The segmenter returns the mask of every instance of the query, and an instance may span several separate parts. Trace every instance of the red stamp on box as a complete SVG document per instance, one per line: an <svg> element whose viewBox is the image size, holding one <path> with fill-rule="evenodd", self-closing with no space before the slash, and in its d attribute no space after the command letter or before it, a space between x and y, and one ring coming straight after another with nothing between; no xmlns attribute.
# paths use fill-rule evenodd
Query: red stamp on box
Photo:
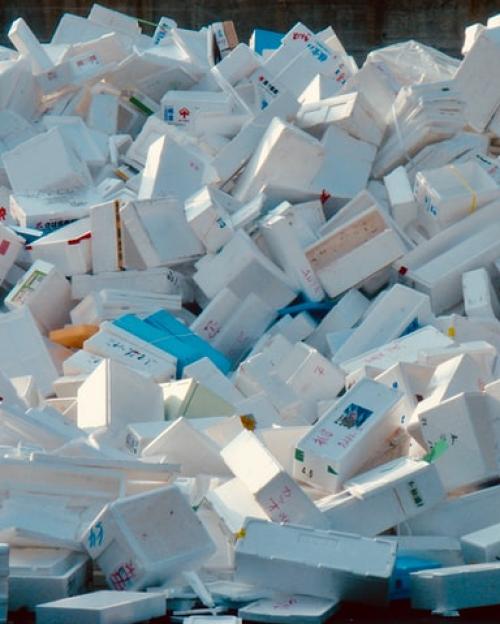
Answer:
<svg viewBox="0 0 500 624"><path fill-rule="evenodd" d="M4 256L8 252L11 243L7 240L6 241L5 239L0 242L0 256Z"/></svg>

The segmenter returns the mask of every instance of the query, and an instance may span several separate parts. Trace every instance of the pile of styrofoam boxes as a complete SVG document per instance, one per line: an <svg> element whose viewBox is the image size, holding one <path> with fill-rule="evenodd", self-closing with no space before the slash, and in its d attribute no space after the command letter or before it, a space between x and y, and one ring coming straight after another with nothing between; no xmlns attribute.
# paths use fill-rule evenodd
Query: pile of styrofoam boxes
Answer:
<svg viewBox="0 0 500 624"><path fill-rule="evenodd" d="M10 548L9 608L36 610L37 622L130 623L168 614L187 623L323 622L346 600L376 605L410 597L414 606L444 613L500 602L500 302L500 81L500 15L467 28L461 60L412 41L373 51L359 69L330 26L316 34L300 22L284 35L256 29L249 44L239 42L233 22L217 22L197 31L185 30L165 16L151 33L137 19L95 4L87 18L64 14L50 42L42 45L22 18L13 22L8 35L14 48L0 47L0 524L4 577ZM7 583L5 579L1 614L6 619Z"/></svg>

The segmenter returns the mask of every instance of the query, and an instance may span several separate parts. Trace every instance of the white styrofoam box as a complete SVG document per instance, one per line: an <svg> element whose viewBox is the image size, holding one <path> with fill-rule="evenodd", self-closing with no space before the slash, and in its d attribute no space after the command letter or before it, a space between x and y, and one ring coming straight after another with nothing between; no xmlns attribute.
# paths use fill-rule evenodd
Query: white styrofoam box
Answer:
<svg viewBox="0 0 500 624"><path fill-rule="evenodd" d="M63 376L57 379L53 384L53 386L56 397L61 398L73 399L76 397L78 389L87 378L87 374L79 374L81 375L67 376Z"/></svg>
<svg viewBox="0 0 500 624"><path fill-rule="evenodd" d="M203 113L208 113L222 115L229 115L232 110L232 102L226 93L220 92L202 91L168 90L161 99L161 117L166 123L185 127L189 127L194 121L198 114Z"/></svg>
<svg viewBox="0 0 500 624"><path fill-rule="evenodd" d="M257 111L252 121L246 124L230 143L219 152L211 163L217 172L221 181L225 182L231 178L253 154L273 118L278 117L282 119L293 119L299 107L296 97L275 79L275 75L264 68L259 67L250 75L249 80L256 93L255 99L257 106ZM214 75L221 74L214 68Z"/></svg>
<svg viewBox="0 0 500 624"><path fill-rule="evenodd" d="M327 528L327 523L314 504L288 474L284 470L273 455L260 441L254 434L248 431L243 431L221 451L221 456L236 477L241 480L254 496L256 500L272 521L276 522L296 524L321 528Z"/></svg>
<svg viewBox="0 0 500 624"><path fill-rule="evenodd" d="M328 295L333 297L355 286L381 269L389 265L404 254L404 247L398 235L388 227L378 208L371 208L343 224L321 238L306 249L306 255Z"/></svg>
<svg viewBox="0 0 500 624"><path fill-rule="evenodd" d="M183 571L195 569L214 553L214 546L206 530L190 506L189 502L177 487L168 487L118 500L106 506L93 522L82 539L89 553L103 572L110 587L119 591L143 588L173 578Z"/></svg>
<svg viewBox="0 0 500 624"><path fill-rule="evenodd" d="M318 500L318 506L329 521L329 529L350 532L368 536L374 536L393 527L407 519L425 512L446 497L435 465L424 462L419 462L405 458L400 458L357 476L344 483L344 492Z"/></svg>
<svg viewBox="0 0 500 624"><path fill-rule="evenodd" d="M120 208L120 221L123 239L127 237L133 247L134 254L140 258L141 264L149 268L159 266L181 264L203 254L204 250L203 246L188 225L182 204L176 198L167 198L137 201L127 203ZM125 245L123 263L129 268L143 268L130 263Z"/></svg>
<svg viewBox="0 0 500 624"><path fill-rule="evenodd" d="M170 196L176 197L179 201L183 202L203 185L215 181L215 174L208 165L202 153L197 152L185 145L180 144L171 136L163 136L155 141L149 148L139 191L139 199L155 199Z"/></svg>
<svg viewBox="0 0 500 624"><path fill-rule="evenodd" d="M218 189L213 189L210 187L205 187L186 200L185 205L186 218L188 223L197 237L203 244L208 253L212 253L216 252L231 239L234 232L229 214L221 204L218 195L222 195Z"/></svg>
<svg viewBox="0 0 500 624"><path fill-rule="evenodd" d="M398 429L401 419L400 410L402 395L396 391L369 379L363 379L340 398L298 443L295 450L294 474L297 479L335 493L345 481L355 475L369 459L384 451L388 442L388 438Z"/></svg>
<svg viewBox="0 0 500 624"><path fill-rule="evenodd" d="M78 426L82 428L105 427L116 429L124 427L131 422L150 421L160 421L164 419L163 402L163 394L158 384L131 368L113 360L106 359L93 371L77 390Z"/></svg>
<svg viewBox="0 0 500 624"><path fill-rule="evenodd" d="M84 342L84 350L92 354L111 359L128 366L158 381L167 381L176 376L176 358L162 350L107 321L101 324L99 332L95 334Z"/></svg>
<svg viewBox="0 0 500 624"><path fill-rule="evenodd" d="M179 313L181 309L181 295L165 295L131 290L109 289L104 289L97 291L92 291L78 304L69 313L74 325L84 324L99 325L102 321L115 319L124 314L152 314L160 309L165 309Z"/></svg>
<svg viewBox="0 0 500 624"><path fill-rule="evenodd" d="M196 265L196 272L192 278L202 290L206 296L212 298L224 287L228 287L238 296L242 299L247 295L253 292L268 305L275 309L283 307L292 301L296 295L293 284L285 273L264 255L248 235L241 230L236 232L234 236L222 249L216 256L204 256Z"/></svg>
<svg viewBox="0 0 500 624"><path fill-rule="evenodd" d="M119 247L119 212L120 202L115 200L93 206L90 210L90 227L92 238L91 252L92 254L92 270L94 274L103 272L120 270L120 257L121 251Z"/></svg>
<svg viewBox="0 0 500 624"><path fill-rule="evenodd" d="M165 419L170 420L174 420L181 416L188 418L202 418L224 416L232 416L235 412L235 407L223 399L198 381L191 378L186 378L177 381L161 384L161 388L164 401Z"/></svg>
<svg viewBox="0 0 500 624"><path fill-rule="evenodd" d="M415 199L418 204L418 222L431 237L443 229L467 216L498 197L500 190L494 179L475 161L470 161L462 164L451 164L441 168L418 172L416 176L414 189Z"/></svg>
<svg viewBox="0 0 500 624"><path fill-rule="evenodd" d="M46 397L52 394L52 384L59 375L54 362L31 313L24 305L21 309L0 315L0 341L2 345L0 352L0 365L2 370L7 376L12 377L29 374L33 376L42 395Z"/></svg>
<svg viewBox="0 0 500 624"><path fill-rule="evenodd" d="M495 476L498 471L496 460L495 438L488 410L488 397L481 393L466 392L446 400L439 404L426 410L419 411L418 416L422 438L428 451L443 440L447 445L446 451L434 461L445 489L449 492L455 489L480 482Z"/></svg>
<svg viewBox="0 0 500 624"><path fill-rule="evenodd" d="M494 562L499 560L500 550L500 527L498 523L479 530L463 535L460 540L462 550L465 561L468 564Z"/></svg>
<svg viewBox="0 0 500 624"><path fill-rule="evenodd" d="M3 161L12 189L14 193L61 193L82 189L90 184L90 175L86 166L76 155L72 150L67 147L60 132L57 128L53 128L47 132L36 136L2 155Z"/></svg>
<svg viewBox="0 0 500 624"><path fill-rule="evenodd" d="M254 197L265 183L278 181L283 185L303 186L307 187L312 181L320 168L324 154L324 149L318 141L303 131L275 117L269 125L258 146L239 179L233 191L234 197L241 201L248 201ZM302 154L300 160L295 157L298 153Z"/></svg>
<svg viewBox="0 0 500 624"><path fill-rule="evenodd" d="M269 521L269 516L258 503L252 494L242 481L237 478L233 478L209 490L206 494L206 499L214 511L221 520L224 528L232 538L239 533L244 525L247 518L257 518Z"/></svg>
<svg viewBox="0 0 500 624"><path fill-rule="evenodd" d="M133 455L141 455L143 450L147 445L170 425L169 423L162 421L158 421L156 422L145 422L131 423L127 425L124 449L131 453Z"/></svg>
<svg viewBox="0 0 500 624"><path fill-rule="evenodd" d="M277 595L272 598L263 598L255 602L250 603L238 609L238 615L247 621L284 624L288 623L299 624L320 624L326 621L335 613L339 606L337 601L310 596L296 595Z"/></svg>
<svg viewBox="0 0 500 624"><path fill-rule="evenodd" d="M356 139L371 143L377 147L381 143L385 127L373 113L371 107L364 95L357 92L322 99L309 103L303 104L297 116L297 125L306 130L319 138L330 125L338 126L347 132Z"/></svg>
<svg viewBox="0 0 500 624"><path fill-rule="evenodd" d="M392 215L398 225L404 229L417 218L417 206L409 179L405 168L401 166L395 169L383 178L388 195Z"/></svg>
<svg viewBox="0 0 500 624"><path fill-rule="evenodd" d="M248 352L259 336L263 334L275 318L275 311L254 292L251 292L247 295L242 297L242 301L233 311L233 315L225 324L212 342L213 346L222 353L236 366ZM245 289L249 284L244 284Z"/></svg>
<svg viewBox="0 0 500 624"><path fill-rule="evenodd" d="M244 397L231 382L208 358L204 357L189 365L182 370L186 378L194 378L213 391L219 396L231 404L235 404L244 399Z"/></svg>
<svg viewBox="0 0 500 624"><path fill-rule="evenodd" d="M420 559L426 559L439 562L444 567L460 565L464 563L460 542L457 538L442 536L420 536L422 535L408 536L401 535L397 536L385 536L384 539L393 540L398 543L398 555L404 557L414 557Z"/></svg>
<svg viewBox="0 0 500 624"><path fill-rule="evenodd" d="M489 274L484 268L474 270L463 273L462 278L463 296L466 316L481 319L496 319L500 314L500 304L496 293L492 285Z"/></svg>
<svg viewBox="0 0 500 624"><path fill-rule="evenodd" d="M31 260L42 260L54 264L61 273L67 276L87 273L91 267L91 241L90 222L88 218L83 218L66 225L26 246Z"/></svg>
<svg viewBox="0 0 500 624"><path fill-rule="evenodd" d="M0 285L2 284L11 268L13 267L15 262L23 247L23 239L17 235L9 228L1 223L0 224Z"/></svg>
<svg viewBox="0 0 500 624"><path fill-rule="evenodd" d="M180 464L182 476L194 477L200 474L209 474L227 478L231 474L220 455L220 446L208 435L196 428L195 424L187 418L179 417L149 443L144 449L142 453L143 458L159 456L166 456L170 461Z"/></svg>
<svg viewBox="0 0 500 624"><path fill-rule="evenodd" d="M11 194L10 199L10 210L20 225L24 227L31 227L37 229L45 229L52 230L68 224L75 219L80 219L88 216L90 205L101 202L102 198L93 187L72 192L56 194L41 193Z"/></svg>
<svg viewBox="0 0 500 624"><path fill-rule="evenodd" d="M500 486L493 486L452 498L448 498L427 513L412 519L399 527L402 535L427 535L457 537L480 530L494 524L500 523L500 510L497 504L498 496L500 492Z"/></svg>
<svg viewBox="0 0 500 624"><path fill-rule="evenodd" d="M321 301L324 296L324 292L304 252L293 227L289 220L281 216L271 216L262 223L260 228L265 242L273 258L309 301Z"/></svg>
<svg viewBox="0 0 500 624"><path fill-rule="evenodd" d="M119 92L109 87L103 88L100 84L91 88L91 99L87 114L87 123L90 128L104 133L108 135L116 134L118 130L119 102Z"/></svg>
<svg viewBox="0 0 500 624"><path fill-rule="evenodd" d="M452 339L446 336L441 332L429 325L412 333L373 350L365 353L358 357L345 361L341 363L341 368L348 374L358 370L367 365L379 369L380 373L399 362L415 363L419 361L421 352L426 349L430 349L435 348L444 349L452 347L455 343Z"/></svg>
<svg viewBox="0 0 500 624"><path fill-rule="evenodd" d="M277 364L276 373L302 398L316 401L334 399L344 387L344 375L341 369L327 359L315 349L299 342L293 348L282 361Z"/></svg>
<svg viewBox="0 0 500 624"><path fill-rule="evenodd" d="M84 592L89 576L88 557L82 553L62 549L13 547L10 552L9 591L9 608L14 611L22 608L33 609L40 603L64 598Z"/></svg>
<svg viewBox="0 0 500 624"><path fill-rule="evenodd" d="M162 617L166 612L166 602L164 597L160 594L127 591L119 593L112 591L103 590L96 592L62 599L37 605L36 610L36 620L38 624L70 624L77 621L82 624L134 624L151 618Z"/></svg>
<svg viewBox="0 0 500 624"><path fill-rule="evenodd" d="M71 306L71 291L70 284L54 265L40 260L36 260L16 285L8 294L4 301L6 306L10 310L16 310L23 306L27 306L43 332L47 334L50 330L62 328L69 320L69 310Z"/></svg>
<svg viewBox="0 0 500 624"><path fill-rule="evenodd" d="M234 313L235 309L241 304L241 300L228 288L222 288L210 301L207 305L191 324L190 329L202 338L212 343L215 338Z"/></svg>
<svg viewBox="0 0 500 624"><path fill-rule="evenodd" d="M396 284L380 295L366 313L361 322L333 355L333 362L340 362L351 359L409 333L427 324L432 319L432 315L429 297L410 288Z"/></svg>
<svg viewBox="0 0 500 624"><path fill-rule="evenodd" d="M63 374L69 376L82 374L87 375L94 370L102 362L103 358L83 350L79 350L63 362Z"/></svg>
<svg viewBox="0 0 500 624"><path fill-rule="evenodd" d="M93 291L97 291L108 288L117 289L138 290L136 291L166 294L177 294L183 291L183 280L181 276L171 269L162 267L145 271L116 271L100 273L99 275L83 275L73 276L72 283L72 297L76 300L80 300Z"/></svg>
<svg viewBox="0 0 500 624"><path fill-rule="evenodd" d="M334 198L342 200L350 199L365 188L368 181L377 149L374 145L355 138L338 126L330 126L325 133L321 141L325 155L321 166L310 186L311 190L322 193L324 190Z"/></svg>
<svg viewBox="0 0 500 624"><path fill-rule="evenodd" d="M106 162L106 152L101 145L95 134L88 127L83 120L79 117L67 115L51 115L45 117L43 122L47 130L53 127L58 127L64 138L71 146L81 159L87 163L91 170L104 166Z"/></svg>
<svg viewBox="0 0 500 624"><path fill-rule="evenodd" d="M255 433L262 442L286 471L292 475L293 469L293 451L298 441L306 434L309 429L307 426L290 426L278 427L274 423L268 426L256 428Z"/></svg>
<svg viewBox="0 0 500 624"><path fill-rule="evenodd" d="M490 84L487 77L494 71L500 60L500 28L487 28L481 32L468 52L457 71L455 78L455 82L467 107L465 112L468 123L477 131L482 132L488 124L500 104L500 89L498 85Z"/></svg>
<svg viewBox="0 0 500 624"><path fill-rule="evenodd" d="M28 25L23 18L18 18L12 24L8 34L9 39L20 54L28 58L32 66L34 73L51 70L55 66L46 51L35 36Z"/></svg>
<svg viewBox="0 0 500 624"><path fill-rule="evenodd" d="M445 615L455 615L457 610L499 604L500 578L500 563L486 563L420 571L411 574L411 604L414 609L427 609L436 614Z"/></svg>
<svg viewBox="0 0 500 624"><path fill-rule="evenodd" d="M318 325L314 331L306 340L307 343L321 352L326 355L327 347L326 337L329 333L351 328L359 321L369 306L369 301L362 293L354 289L345 293L335 306L325 316Z"/></svg>
<svg viewBox="0 0 500 624"><path fill-rule="evenodd" d="M274 589L281 592L297 593L338 600L353 600L371 604L382 604L387 600L388 585L396 557L396 545L382 539L371 539L349 534L288 525L280 525L250 518L246 523L244 536L238 540L236 548L236 579Z"/></svg>

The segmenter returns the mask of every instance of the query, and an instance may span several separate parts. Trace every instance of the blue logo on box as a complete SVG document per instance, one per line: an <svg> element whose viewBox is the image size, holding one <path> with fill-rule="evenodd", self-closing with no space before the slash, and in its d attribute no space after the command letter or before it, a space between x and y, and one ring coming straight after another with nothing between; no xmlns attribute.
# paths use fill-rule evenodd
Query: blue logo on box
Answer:
<svg viewBox="0 0 500 624"><path fill-rule="evenodd" d="M167 107L165 110L164 116L164 120L168 122L170 121L174 121L174 108L172 107Z"/></svg>
<svg viewBox="0 0 500 624"><path fill-rule="evenodd" d="M335 424L343 426L349 429L355 427L359 429L373 413L373 411L353 403L352 403L347 406L339 417L335 420Z"/></svg>

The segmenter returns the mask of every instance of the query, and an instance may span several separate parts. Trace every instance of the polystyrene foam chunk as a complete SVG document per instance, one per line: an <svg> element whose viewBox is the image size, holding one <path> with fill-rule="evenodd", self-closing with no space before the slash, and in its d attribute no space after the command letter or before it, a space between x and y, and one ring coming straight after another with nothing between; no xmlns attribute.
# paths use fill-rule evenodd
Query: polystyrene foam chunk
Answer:
<svg viewBox="0 0 500 624"><path fill-rule="evenodd" d="M354 600L369 604L385 602L396 555L396 545L382 539L371 539L348 534L288 525L280 525L250 518L246 523L244 536L238 540L236 550L236 579L271 588L281 592L297 593L303 592L309 595L338 600Z"/></svg>
<svg viewBox="0 0 500 624"><path fill-rule="evenodd" d="M49 56L37 39L23 18L19 18L13 22L8 34L10 40L16 48L18 52L29 59L35 73L51 70L54 66Z"/></svg>
<svg viewBox="0 0 500 624"><path fill-rule="evenodd" d="M153 381L128 367L111 360L104 360L78 389L78 425L83 428L87 427L109 427L113 429L119 429L131 422L146 421L158 421L163 420L163 399L161 388Z"/></svg>
<svg viewBox="0 0 500 624"><path fill-rule="evenodd" d="M184 570L191 570L202 564L214 551L214 545L204 527L192 509L187 499L177 487L158 489L150 492L121 499L107 506L95 519L83 537L83 541L90 555L97 563L105 575L107 583L114 589L119 591L142 588L146 586L156 584L176 576Z"/></svg>
<svg viewBox="0 0 500 624"><path fill-rule="evenodd" d="M467 316L482 319L496 319L500 313L500 305L495 291L492 286L488 272L483 268L472 271L465 272L462 276L462 282L464 297L464 305Z"/></svg>
<svg viewBox="0 0 500 624"><path fill-rule="evenodd" d="M397 392L369 379L363 379L343 395L297 444L295 451L294 474L296 478L328 491L338 491L343 482L356 474L367 460L379 453L386 447L388 438L397 430L401 420L400 406L402 395Z"/></svg>
<svg viewBox="0 0 500 624"><path fill-rule="evenodd" d="M391 209L391 214L395 220L403 229L417 218L417 207L410 182L406 171L404 167L400 166L384 177L384 183L387 191Z"/></svg>
<svg viewBox="0 0 500 624"><path fill-rule="evenodd" d="M221 456L232 471L250 490L261 507L273 521L278 522L325 528L327 524L314 504L284 470L273 456L258 439L251 432L245 431L240 434L222 450Z"/></svg>
<svg viewBox="0 0 500 624"><path fill-rule="evenodd" d="M56 127L47 132L39 135L23 143L12 150L3 154L3 161L12 188L15 193L58 193L74 191L89 186L90 176L85 164L67 147L60 132Z"/></svg>
<svg viewBox="0 0 500 624"><path fill-rule="evenodd" d="M69 309L71 305L71 289L69 283L58 271L55 266L37 259L23 277L9 293L5 300L6 307L11 310L15 310L25 305L29 308L34 317L44 332L63 327L69 319Z"/></svg>
<svg viewBox="0 0 500 624"><path fill-rule="evenodd" d="M411 574L411 600L413 608L431 610L437 614L448 614L460 609L494 605L499 604L500 576L500 563L486 563L431 570L426 570Z"/></svg>
<svg viewBox="0 0 500 624"><path fill-rule="evenodd" d="M41 604L36 607L36 619L39 624L69 624L77 621L83 624L114 624L119 622L123 624L132 624L153 618L164 616L166 612L166 602L164 597L160 594L127 591L119 593L112 591L100 591Z"/></svg>

